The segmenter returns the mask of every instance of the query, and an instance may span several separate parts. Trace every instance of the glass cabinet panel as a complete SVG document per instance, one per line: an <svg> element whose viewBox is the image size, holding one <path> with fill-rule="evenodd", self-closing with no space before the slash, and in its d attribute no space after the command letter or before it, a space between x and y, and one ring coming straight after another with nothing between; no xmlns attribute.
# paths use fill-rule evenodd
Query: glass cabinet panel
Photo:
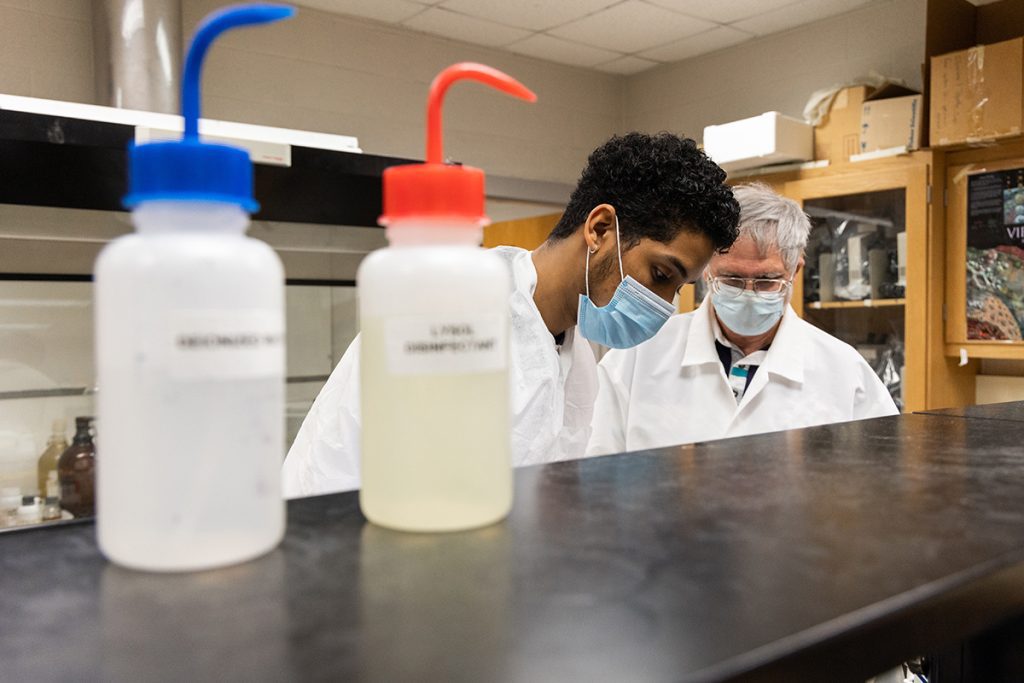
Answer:
<svg viewBox="0 0 1024 683"><path fill-rule="evenodd" d="M94 393L103 389L94 385L92 283L42 280L0 280L0 498L13 500L12 495L46 497L45 484L41 487L37 465L56 426L71 441L77 417L95 415ZM290 445L317 394L357 332L355 287L350 285L290 285L286 287L287 353L286 445ZM0 529L12 527L17 515L10 509L0 510ZM94 424L97 462L102 462L102 424Z"/></svg>
<svg viewBox="0 0 1024 683"><path fill-rule="evenodd" d="M806 252L803 280L803 307L805 319L856 348L888 387L898 405L902 408L905 348L906 252L906 202L904 189L893 189L804 200L804 210L812 220L812 230Z"/></svg>

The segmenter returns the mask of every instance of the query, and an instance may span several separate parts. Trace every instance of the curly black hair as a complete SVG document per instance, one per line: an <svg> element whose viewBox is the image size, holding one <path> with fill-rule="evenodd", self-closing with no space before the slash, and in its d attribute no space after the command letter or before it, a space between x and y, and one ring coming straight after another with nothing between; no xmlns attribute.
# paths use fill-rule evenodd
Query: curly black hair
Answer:
<svg viewBox="0 0 1024 683"><path fill-rule="evenodd" d="M547 239L559 240L570 236L584 223L592 209L602 203L612 204L617 212L622 241L628 250L644 237L668 244L683 230L706 234L718 252L726 251L738 236L739 207L730 188L725 183L726 173L700 150L692 139L664 132L653 135L635 132L614 136L591 154L566 209Z"/></svg>

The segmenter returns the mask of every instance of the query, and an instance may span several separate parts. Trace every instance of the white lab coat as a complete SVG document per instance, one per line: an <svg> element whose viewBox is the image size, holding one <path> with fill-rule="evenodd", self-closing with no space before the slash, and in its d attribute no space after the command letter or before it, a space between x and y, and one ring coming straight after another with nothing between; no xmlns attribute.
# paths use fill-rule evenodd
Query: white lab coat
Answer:
<svg viewBox="0 0 1024 683"><path fill-rule="evenodd" d="M708 297L695 312L672 317L655 337L634 349L614 350L605 355L598 369L600 383L588 455L624 452L897 414L898 410L886 388L856 350L800 318L789 306L764 360L737 405L715 346L712 307Z"/></svg>
<svg viewBox="0 0 1024 683"><path fill-rule="evenodd" d="M509 376L512 414L511 445L513 465L522 466L582 457L588 440L594 402L597 392L596 362L589 344L575 336L575 327L567 331L562 345L557 348L533 300L538 277L529 251L511 247L498 247L494 251L509 263L513 291L509 299L511 324ZM360 484L360 439L359 358L360 340L358 336L349 347L310 409L286 458L282 472L284 495L289 498L356 489Z"/></svg>

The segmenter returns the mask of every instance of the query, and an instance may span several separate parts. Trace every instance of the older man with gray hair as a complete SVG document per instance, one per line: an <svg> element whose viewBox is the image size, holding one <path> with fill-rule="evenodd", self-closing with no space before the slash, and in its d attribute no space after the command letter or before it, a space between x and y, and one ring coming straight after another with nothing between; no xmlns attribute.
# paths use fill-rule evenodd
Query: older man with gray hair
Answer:
<svg viewBox="0 0 1024 683"><path fill-rule="evenodd" d="M739 237L727 253L713 255L705 273L710 293L695 312L674 316L653 339L632 349L609 351L599 365L599 389L587 454L596 455L666 446L896 414L898 410L884 385L856 350L800 318L789 305L793 281L801 269L811 223L798 205L758 183L734 188L740 207Z"/></svg>

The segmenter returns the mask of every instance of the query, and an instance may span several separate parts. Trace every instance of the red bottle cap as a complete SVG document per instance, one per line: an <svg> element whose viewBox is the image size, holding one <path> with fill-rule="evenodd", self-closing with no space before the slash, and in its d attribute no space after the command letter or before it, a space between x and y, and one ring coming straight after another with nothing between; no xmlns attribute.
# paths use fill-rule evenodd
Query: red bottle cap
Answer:
<svg viewBox="0 0 1024 683"><path fill-rule="evenodd" d="M379 218L380 225L387 225L396 220L421 218L432 220L454 219L460 222L471 221L479 225L488 223L484 211L484 172L477 168L443 163L443 151L441 118L443 98L448 88L458 80L469 79L478 81L516 97L532 102L536 100L536 95L519 82L502 72L482 64L458 63L443 70L431 84L427 105L427 138L426 163L390 167L383 172L383 215Z"/></svg>

